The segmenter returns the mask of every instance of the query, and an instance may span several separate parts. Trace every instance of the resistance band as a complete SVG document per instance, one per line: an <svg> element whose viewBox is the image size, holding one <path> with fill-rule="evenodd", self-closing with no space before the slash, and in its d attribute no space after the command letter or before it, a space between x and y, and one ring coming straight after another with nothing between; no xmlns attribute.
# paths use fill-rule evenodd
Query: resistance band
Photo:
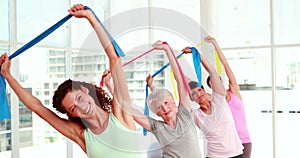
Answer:
<svg viewBox="0 0 300 158"><path fill-rule="evenodd" d="M201 59L200 54L198 51L195 47L191 47L190 50L191 48L193 59L194 69L196 73L198 81L198 86L201 87L202 85L202 72L200 63Z"/></svg>
<svg viewBox="0 0 300 158"><path fill-rule="evenodd" d="M111 42L114 47L115 50L118 55L119 56L124 57L125 55L122 50L117 43L113 38L109 32L105 27L103 24L96 15L92 9L87 6L85 6L85 9L89 10L93 13L97 20L105 31L108 36L109 37Z"/></svg>
<svg viewBox="0 0 300 158"><path fill-rule="evenodd" d="M197 76L198 80L198 84L201 85L202 85L201 78L202 78L201 75L202 77L201 67L197 65L201 65L200 64L196 64L196 65L196 67L194 63L194 68L196 72L197 73L195 74L200 74L198 78L198 75ZM149 116L149 108L147 103L148 91L148 84L146 84L146 95L145 100L144 115ZM153 78L161 72L170 65L169 64L169 63L165 65L160 69L152 75L152 79ZM196 45L196 47L199 47L206 43L206 41L202 41L202 42ZM192 49L192 52L192 54L197 54L198 51L198 54L199 54L198 50L197 49L193 49ZM186 53L183 52L176 57L177 58L179 58ZM144 127L143 130L144 135L147 135L147 131ZM199 58L195 58L198 59L199 59L198 61L200 61L200 59L200 55ZM194 56L193 59L194 61ZM197 63L197 60L196 62Z"/></svg>
<svg viewBox="0 0 300 158"><path fill-rule="evenodd" d="M198 82L198 86L202 86L202 74L200 62L201 60L199 51L196 48L192 47L191 47L193 58L194 68L197 76ZM222 71L220 59L216 50L214 50L214 54L215 62L216 66L215 67L217 71L217 72L220 76L222 73ZM205 43L205 41L202 41L201 43L196 46L197 47L199 47ZM198 59L200 60L197 60Z"/></svg>
<svg viewBox="0 0 300 158"><path fill-rule="evenodd" d="M174 88L173 89L174 93L174 97L177 101L178 99L178 94L175 83L175 78L173 74L172 68L170 68L170 73L171 77L172 85ZM184 57L185 54L183 54L183 55L177 58L178 59L179 59L183 57Z"/></svg>
<svg viewBox="0 0 300 158"><path fill-rule="evenodd" d="M189 89L188 92L190 93L191 90L190 89L188 85L185 78L181 68L179 64L177 59L183 56L185 53L183 52L180 54L175 58L175 54L171 48L168 44L169 43L163 42L163 44L167 44L169 47L171 51L173 56L176 60L176 64L177 64L181 75L183 76L183 80L185 83L185 88L188 88ZM147 102L148 94L149 92L148 87L149 87L147 83L146 86L146 93L145 102L144 115L149 116L150 113L149 108ZM156 76L170 65L170 63L168 63L163 66L156 72L152 75L152 79L153 78ZM147 131L144 127L143 129L143 133L146 137L147 133Z"/></svg>
<svg viewBox="0 0 300 158"><path fill-rule="evenodd" d="M223 74L222 73L222 71L220 59L218 54L215 48L214 49L214 53L215 63L215 67L218 74L219 75ZM212 37L213 39L215 38L213 37Z"/></svg>
<svg viewBox="0 0 300 158"><path fill-rule="evenodd" d="M145 55L153 51L154 50L156 49L153 48L147 51L135 58L123 64L123 68L124 67L131 63L139 58L140 58ZM104 79L106 76L107 75L102 75L101 81L100 82L100 86L103 87L104 85Z"/></svg>
<svg viewBox="0 0 300 158"><path fill-rule="evenodd" d="M221 75L222 73L222 71L220 59L218 54L216 50L214 50L215 61L216 67L216 68L218 75Z"/></svg>
<svg viewBox="0 0 300 158"><path fill-rule="evenodd" d="M154 50L156 49L153 48L147 51L135 58L129 61L124 64L123 63L123 67L124 67L136 60L141 57L153 51Z"/></svg>
<svg viewBox="0 0 300 158"><path fill-rule="evenodd" d="M11 55L10 54L9 59L12 59L25 51L34 45L39 42L50 34L72 17L70 14L65 17L49 28L45 31L29 42L16 51ZM0 76L1 80L0 81L1 96L0 101L0 120L7 119L5 118L9 119L11 116L10 112L7 98L6 93L6 83L4 78L1 74Z"/></svg>
<svg viewBox="0 0 300 158"><path fill-rule="evenodd" d="M149 108L147 102L148 92L149 94L148 90L148 86L149 87L147 83L146 85L146 91L145 104L144 111L144 115L149 116ZM153 74L152 77L153 78L156 76L170 65L170 63L166 63L168 64L163 65L160 69ZM183 51L182 53L177 56L176 58L179 58L185 54ZM147 135L147 131L144 127L143 130L144 135Z"/></svg>
<svg viewBox="0 0 300 158"><path fill-rule="evenodd" d="M175 55L175 54L172 49L167 42L163 42L163 44L166 44L170 49L172 53L173 58L174 58L179 70L179 72L182 77L186 91L190 94L192 93L192 92L189 86L185 76L179 63Z"/></svg>
<svg viewBox="0 0 300 158"><path fill-rule="evenodd" d="M43 32L32 40L13 53L13 54L9 56L9 59L12 59L22 53L42 40L57 29L59 27L62 25L72 17L70 14L65 17ZM0 121L4 119L9 119L11 116L10 110L9 108L8 101L6 93L6 83L4 78L0 73L0 110ZM86 6L85 5L85 9L91 10L91 11L94 15L98 21L104 29L109 37L116 52L118 56L124 56L124 54L123 52L116 42L98 18L93 11L93 10Z"/></svg>
<svg viewBox="0 0 300 158"><path fill-rule="evenodd" d="M172 69L170 68L171 81L172 85L174 88L173 89L173 93L175 100L178 100L178 95L175 83L175 79Z"/></svg>
<svg viewBox="0 0 300 158"><path fill-rule="evenodd" d="M2 120L11 118L10 108L9 108L7 95L6 94L6 83L3 76L1 74L0 79L0 98L1 96L0 101L0 121L2 121Z"/></svg>

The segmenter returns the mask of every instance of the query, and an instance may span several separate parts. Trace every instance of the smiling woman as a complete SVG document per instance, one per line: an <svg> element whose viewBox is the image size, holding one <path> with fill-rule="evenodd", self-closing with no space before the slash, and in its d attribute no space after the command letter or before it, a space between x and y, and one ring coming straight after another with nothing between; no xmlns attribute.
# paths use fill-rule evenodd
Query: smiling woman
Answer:
<svg viewBox="0 0 300 158"><path fill-rule="evenodd" d="M64 114L65 113L68 115L70 120L74 120L79 123L83 125L83 128L87 128L85 127L89 124L82 124L84 119L81 119L82 115L84 114L88 114L88 113L92 107L96 112L97 107L95 107L95 105L102 108L103 109L108 112L112 112L112 100L108 95L102 88L95 85L83 82L77 81L73 81L69 79L60 85L56 91L53 97L53 107L58 111Z"/></svg>
<svg viewBox="0 0 300 158"><path fill-rule="evenodd" d="M11 74L10 69L11 63L10 59L6 53L0 56L1 73L21 101L31 110L47 122L54 128L62 134L79 145L86 153L88 157L92 158L107 157L117 158L121 157L126 158L140 158L141 154L132 150L138 143L134 131L136 130L133 118L130 112L124 110L127 106L131 106L128 89L119 54L110 40L108 34L95 16L92 10L86 10L86 7L80 4L76 4L67 11L74 17L87 19L97 34L100 42L105 49L105 53L109 59L110 66L115 87L112 100L103 89L94 85L78 81L67 80L58 87L53 97L53 107L62 113L66 113L69 118L65 119L56 114L42 104L40 100L24 89ZM128 139L134 144L132 145L126 141L120 141L120 137ZM129 150L128 146L132 147Z"/></svg>
<svg viewBox="0 0 300 158"><path fill-rule="evenodd" d="M193 122L191 103L189 99L188 87L186 87L184 75L181 69L173 52L167 43L162 41L158 41L153 44L154 49L159 50L164 50L166 53L169 60L177 83L179 98L179 105L177 106L174 99L172 93L165 89L155 89L148 97L147 101L151 111L157 114L157 116L161 117L164 121L157 120L147 116L141 113L140 111L133 109L133 116L136 122L149 131L154 134L160 144L162 149L162 153L163 157L201 157L201 153L198 140L197 137L197 132ZM182 150L184 144L185 150Z"/></svg>

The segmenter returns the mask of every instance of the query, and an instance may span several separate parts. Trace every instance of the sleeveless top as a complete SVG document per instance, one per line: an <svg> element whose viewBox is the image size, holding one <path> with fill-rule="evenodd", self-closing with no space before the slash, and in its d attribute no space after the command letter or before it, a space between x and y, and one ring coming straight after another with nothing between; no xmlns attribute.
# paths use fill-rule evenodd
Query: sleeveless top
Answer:
<svg viewBox="0 0 300 158"><path fill-rule="evenodd" d="M248 130L246 122L246 117L245 112L244 105L241 99L236 96L230 91L229 92L231 98L230 101L227 102L230 108L231 112L232 113L236 128L239 136L242 142L243 143L247 143L251 142L250 136Z"/></svg>
<svg viewBox="0 0 300 158"><path fill-rule="evenodd" d="M108 126L104 132L98 135L99 134L93 134L91 130L87 128L84 132L84 137L85 139L87 156L90 158L141 158L141 154L139 150L139 141L138 143L136 132L128 129L112 114L114 113L110 113L109 118Z"/></svg>

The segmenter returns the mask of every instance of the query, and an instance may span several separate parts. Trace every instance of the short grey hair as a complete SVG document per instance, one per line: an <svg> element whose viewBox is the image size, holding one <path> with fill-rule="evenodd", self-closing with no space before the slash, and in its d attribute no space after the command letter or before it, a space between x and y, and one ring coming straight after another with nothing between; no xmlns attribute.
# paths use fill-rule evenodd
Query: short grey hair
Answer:
<svg viewBox="0 0 300 158"><path fill-rule="evenodd" d="M164 99L169 96L174 100L174 98L172 94L169 90L165 89L156 89L148 96L147 101L147 103L150 109L153 113L156 113L155 104L156 103L159 101L163 100Z"/></svg>

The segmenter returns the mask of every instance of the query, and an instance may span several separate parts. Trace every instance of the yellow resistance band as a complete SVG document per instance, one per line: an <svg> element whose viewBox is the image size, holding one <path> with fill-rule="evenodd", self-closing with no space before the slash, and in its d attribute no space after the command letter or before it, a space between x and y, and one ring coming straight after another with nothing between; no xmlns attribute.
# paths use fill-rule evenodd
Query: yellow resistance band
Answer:
<svg viewBox="0 0 300 158"><path fill-rule="evenodd" d="M178 93L176 88L174 75L171 67L170 69L170 73L171 77L172 85L174 88L173 87L174 93L174 97L177 101L178 99ZM183 54L182 56L177 59L179 60L185 56L187 54Z"/></svg>
<svg viewBox="0 0 300 158"><path fill-rule="evenodd" d="M220 59L216 50L214 50L214 51L215 60L216 68L218 75L221 75L222 73L222 71Z"/></svg>
<svg viewBox="0 0 300 158"><path fill-rule="evenodd" d="M216 68L218 75L221 75L222 73L222 71L220 59L216 50L214 50L214 54L215 60ZM178 99L178 94L175 83L175 80L172 69L170 67L170 73L171 77L172 85L174 88L174 96L177 101ZM195 46L198 48L202 46L202 45L206 43L207 42L203 40L203 41ZM185 54L184 55L179 58L179 59L183 57Z"/></svg>

